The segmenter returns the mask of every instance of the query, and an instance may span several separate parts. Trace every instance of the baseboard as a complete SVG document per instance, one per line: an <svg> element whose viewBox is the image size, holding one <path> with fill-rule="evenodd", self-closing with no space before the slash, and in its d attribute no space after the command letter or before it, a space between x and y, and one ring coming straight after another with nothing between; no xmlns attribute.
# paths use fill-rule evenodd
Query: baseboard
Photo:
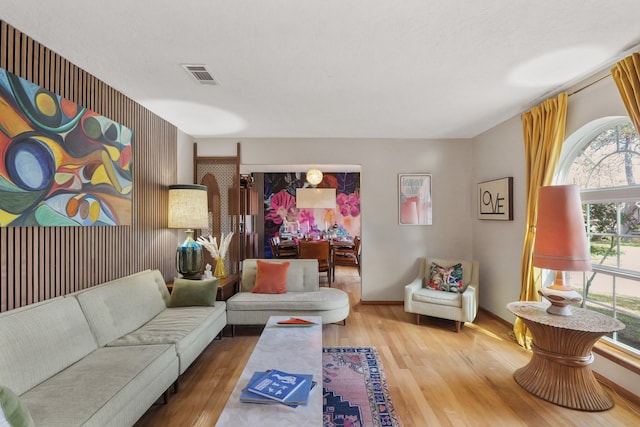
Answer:
<svg viewBox="0 0 640 427"><path fill-rule="evenodd" d="M498 316L492 312L485 309L483 307L479 307L479 311L481 311L487 315L488 316L497 321L510 328L513 328L514 325L506 320Z"/></svg>
<svg viewBox="0 0 640 427"><path fill-rule="evenodd" d="M614 393L623 398L629 401L634 402L640 404L640 397L616 383L601 375L594 371L593 372L594 375L599 382Z"/></svg>
<svg viewBox="0 0 640 427"><path fill-rule="evenodd" d="M359 304L364 305L403 305L405 301L366 301L360 300Z"/></svg>

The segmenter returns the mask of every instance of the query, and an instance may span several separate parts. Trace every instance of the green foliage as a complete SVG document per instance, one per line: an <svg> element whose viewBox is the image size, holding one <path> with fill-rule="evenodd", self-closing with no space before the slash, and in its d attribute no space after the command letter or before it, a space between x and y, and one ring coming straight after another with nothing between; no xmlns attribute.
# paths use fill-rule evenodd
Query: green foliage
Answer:
<svg viewBox="0 0 640 427"><path fill-rule="evenodd" d="M640 308L638 306L639 302L637 298L628 298L629 307L628 304L623 304L627 310L631 308L636 314L628 314L620 312L617 313L616 318L626 325L625 329L617 333L617 341L625 344L637 349L640 349L640 317L637 313ZM589 307L589 309L603 314L608 316L613 317L613 312L610 308L594 305ZM589 298L595 301L602 300L604 299L596 295L593 295ZM613 334L606 334L611 338ZM603 298L608 301L610 297Z"/></svg>
<svg viewBox="0 0 640 427"><path fill-rule="evenodd" d="M617 255L617 251L615 248L611 248L602 244L591 244L590 247L590 252L592 256L602 256Z"/></svg>
<svg viewBox="0 0 640 427"><path fill-rule="evenodd" d="M617 311L616 318L624 323L627 327L622 331L618 332L618 336L617 340L634 348L640 349L640 298L619 295L615 299L619 310L624 310L625 312ZM593 294L588 297L591 301L609 304L611 301L612 296L603 294ZM591 310L597 311L609 316L613 316L613 311L609 308L604 307L597 305L593 305L588 308Z"/></svg>
<svg viewBox="0 0 640 427"><path fill-rule="evenodd" d="M587 204L588 210L588 223L586 209L583 209L583 214L588 225L590 233L594 233L591 238L591 254L600 257L599 264L603 264L608 257L617 255L617 239L610 236L602 236L601 234L618 235L618 215L622 224L622 230L623 234L638 227L638 221L633 213L637 208L636 204L599 203L595 204ZM585 286L586 295L588 295L592 284L597 274L595 270L586 281Z"/></svg>
<svg viewBox="0 0 640 427"><path fill-rule="evenodd" d="M589 204L589 217L590 219L589 224L590 232L601 234L606 233L615 234L617 227L617 209L616 204L612 203L606 204Z"/></svg>

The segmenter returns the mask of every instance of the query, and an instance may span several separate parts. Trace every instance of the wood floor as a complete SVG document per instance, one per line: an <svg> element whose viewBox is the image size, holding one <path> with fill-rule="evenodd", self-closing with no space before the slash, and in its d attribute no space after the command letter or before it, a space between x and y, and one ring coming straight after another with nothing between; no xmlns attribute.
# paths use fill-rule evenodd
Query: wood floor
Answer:
<svg viewBox="0 0 640 427"><path fill-rule="evenodd" d="M423 317L420 325L415 325L415 316L404 312L402 305L364 305L356 303L361 299L359 277L354 269L343 267L336 270L336 282L332 285L349 292L353 308L346 325L324 325L323 330L323 346L376 346L380 353L396 411L405 427L424 426L538 426L640 426L640 401L628 401L611 391L616 404L610 411L591 413L563 408L544 401L523 390L512 378L513 372L528 362L530 354L511 340L508 327L484 312L479 313L475 323L464 326L458 334L453 331L453 322ZM236 336L214 341L180 379L180 392L171 396L167 405L155 404L138 423L136 427L189 426L214 426L261 332L259 327L237 328Z"/></svg>

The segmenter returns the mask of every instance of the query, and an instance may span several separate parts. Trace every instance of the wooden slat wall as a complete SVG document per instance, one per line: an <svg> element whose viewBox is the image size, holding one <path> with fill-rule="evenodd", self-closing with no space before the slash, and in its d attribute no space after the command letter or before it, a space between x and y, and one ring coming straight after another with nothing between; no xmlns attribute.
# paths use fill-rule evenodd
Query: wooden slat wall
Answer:
<svg viewBox="0 0 640 427"><path fill-rule="evenodd" d="M148 268L160 270L167 280L175 273L174 259L177 241L175 234L166 228L167 220L166 210L168 195L167 186L176 182L176 155L177 129L127 97L6 23L0 20L0 67L133 129L133 217L131 226L71 227L0 227L0 312L69 293Z"/></svg>

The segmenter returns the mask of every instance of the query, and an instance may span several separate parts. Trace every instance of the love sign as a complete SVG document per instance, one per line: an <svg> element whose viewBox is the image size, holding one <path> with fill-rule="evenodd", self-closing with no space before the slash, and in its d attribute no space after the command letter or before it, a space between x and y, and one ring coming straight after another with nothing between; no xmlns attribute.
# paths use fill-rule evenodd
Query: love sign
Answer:
<svg viewBox="0 0 640 427"><path fill-rule="evenodd" d="M503 220L513 220L513 176L505 178L483 182L478 184L478 219Z"/></svg>

